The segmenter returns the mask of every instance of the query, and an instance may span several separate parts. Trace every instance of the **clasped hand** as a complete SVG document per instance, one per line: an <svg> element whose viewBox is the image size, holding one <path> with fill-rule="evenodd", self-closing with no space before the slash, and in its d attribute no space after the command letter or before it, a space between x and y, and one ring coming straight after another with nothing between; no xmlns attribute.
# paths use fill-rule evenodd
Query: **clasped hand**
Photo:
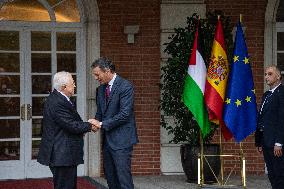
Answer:
<svg viewBox="0 0 284 189"><path fill-rule="evenodd" d="M282 150L282 146L279 146L275 145L274 148L273 153L274 151L274 156L279 157L281 157L283 154ZM262 147L257 147L258 151L261 152L263 151Z"/></svg>
<svg viewBox="0 0 284 189"><path fill-rule="evenodd" d="M101 127L100 122L98 120L94 119L89 119L88 122L92 125L92 129L90 129L94 132L97 132Z"/></svg>

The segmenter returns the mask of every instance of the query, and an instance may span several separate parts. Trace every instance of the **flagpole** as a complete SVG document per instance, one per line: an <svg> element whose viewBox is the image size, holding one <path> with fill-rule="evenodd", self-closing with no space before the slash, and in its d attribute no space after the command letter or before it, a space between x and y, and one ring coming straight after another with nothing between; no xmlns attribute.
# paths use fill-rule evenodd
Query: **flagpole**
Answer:
<svg viewBox="0 0 284 189"><path fill-rule="evenodd" d="M241 167L241 173L242 185L244 189L246 188L246 170L245 163L245 159L243 151L243 144L244 143L240 142L240 162L242 166ZM240 13L240 17L239 19L240 23L242 23L243 17L242 13L241 15Z"/></svg>
<svg viewBox="0 0 284 189"><path fill-rule="evenodd" d="M223 187L224 183L224 169L223 154L222 142L222 138L221 125L223 123L220 123L220 128L219 139L220 149L220 153L221 169L221 184ZM218 15L218 20L220 20L220 15Z"/></svg>
<svg viewBox="0 0 284 189"><path fill-rule="evenodd" d="M201 129L200 132L200 164L201 170L200 168L201 174L201 186L204 185L204 160L203 162L204 158L204 148L202 134Z"/></svg>
<svg viewBox="0 0 284 189"><path fill-rule="evenodd" d="M240 142L240 162L242 166L241 167L241 173L242 185L244 189L246 188L246 173L245 168L246 170L245 165L245 159L243 151L243 144L244 143Z"/></svg>
<svg viewBox="0 0 284 189"><path fill-rule="evenodd" d="M222 135L221 128L220 126L220 130L219 137L220 135L219 139L220 149L220 154L221 168L221 184L223 187L224 183L224 171L223 156L222 141Z"/></svg>

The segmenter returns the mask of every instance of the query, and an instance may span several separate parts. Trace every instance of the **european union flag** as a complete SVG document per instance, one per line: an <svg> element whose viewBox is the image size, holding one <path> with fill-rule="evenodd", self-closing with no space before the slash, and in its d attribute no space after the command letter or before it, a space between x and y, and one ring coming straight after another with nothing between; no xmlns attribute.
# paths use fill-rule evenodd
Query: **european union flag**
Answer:
<svg viewBox="0 0 284 189"><path fill-rule="evenodd" d="M225 105L223 114L223 118L226 125L230 130L234 137L237 142L240 142L256 130L257 114L255 92L251 67L244 36L242 28L241 23L237 23L237 28L235 40L234 49L233 59L230 65L231 69L228 82L226 95L225 100Z"/></svg>

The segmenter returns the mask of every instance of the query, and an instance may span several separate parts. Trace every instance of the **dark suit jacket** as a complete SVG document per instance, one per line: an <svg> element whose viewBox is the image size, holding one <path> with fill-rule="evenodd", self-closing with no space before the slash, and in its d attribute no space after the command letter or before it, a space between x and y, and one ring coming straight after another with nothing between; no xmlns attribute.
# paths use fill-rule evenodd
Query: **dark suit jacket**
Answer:
<svg viewBox="0 0 284 189"><path fill-rule="evenodd" d="M115 150L131 147L132 145L137 143L138 141L135 119L134 112L134 92L132 84L128 81L117 75L117 76L113 84L108 102L106 102L105 92L106 88L106 85L102 85L98 87L97 96L97 112L95 116L96 119L102 122L102 130L104 138L110 147Z"/></svg>
<svg viewBox="0 0 284 189"><path fill-rule="evenodd" d="M91 125L87 122L83 122L80 116L70 102L61 94L58 91L54 90L48 97L44 105L43 119L42 124L42 138L41 142L38 156L37 161L42 164L49 166L72 166L84 163L83 162L83 134L91 130Z"/></svg>
<svg viewBox="0 0 284 189"><path fill-rule="evenodd" d="M256 140L255 139L256 146L272 147L277 143L284 144L284 86L280 84L280 86L276 88L272 95L268 98L261 112L261 114L259 110L258 119L258 124L257 129L255 134ZM267 94L267 93L265 93L262 98L262 104Z"/></svg>

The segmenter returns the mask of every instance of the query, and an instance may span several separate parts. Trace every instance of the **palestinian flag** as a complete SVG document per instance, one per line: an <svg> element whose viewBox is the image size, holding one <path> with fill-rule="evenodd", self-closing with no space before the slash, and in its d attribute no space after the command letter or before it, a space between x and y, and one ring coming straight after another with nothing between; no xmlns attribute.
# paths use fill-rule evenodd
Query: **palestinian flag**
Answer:
<svg viewBox="0 0 284 189"><path fill-rule="evenodd" d="M207 71L206 70L206 66L204 60L202 56L203 51L202 50L203 45L202 44L202 40L203 40L199 34L200 27L197 27L195 38L192 51L191 56L189 60L188 71L185 79L185 83L183 92L182 99L184 103L189 109L193 115L197 122L201 130L203 137L205 137L210 131L210 125L208 119L208 115L206 107L204 103L204 94L206 78Z"/></svg>

